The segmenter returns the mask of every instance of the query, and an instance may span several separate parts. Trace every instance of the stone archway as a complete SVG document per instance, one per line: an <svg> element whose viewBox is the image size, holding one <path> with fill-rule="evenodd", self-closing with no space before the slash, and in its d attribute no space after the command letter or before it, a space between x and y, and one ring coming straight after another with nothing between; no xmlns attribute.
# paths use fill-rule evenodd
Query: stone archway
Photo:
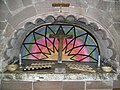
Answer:
<svg viewBox="0 0 120 90"><path fill-rule="evenodd" d="M67 23L75 25L77 25L88 31L93 34L96 39L97 40L100 47L101 57L101 61L102 59L103 63L105 58L105 63L107 63L111 64L115 67L116 67L115 63L113 63L116 57L116 52L112 46L113 43L110 38L107 37L106 32L98 27L97 24L93 23L88 23L88 21L84 18L78 18L78 20L75 16L71 15L67 16L68 17L61 16L61 15L55 18L54 16L50 15L45 18L45 20L41 19L42 18L37 18L35 22L36 23L28 22L26 23L24 27L26 28L24 28L18 29L16 33L15 32L15 37L10 39L9 43L8 44L8 48L6 50L4 55L5 59L6 60L10 60L8 61L14 62L12 61L14 57L18 57L20 50L20 49L22 42L26 36L28 34L37 27L46 23ZM108 61L109 60L111 61Z"/></svg>

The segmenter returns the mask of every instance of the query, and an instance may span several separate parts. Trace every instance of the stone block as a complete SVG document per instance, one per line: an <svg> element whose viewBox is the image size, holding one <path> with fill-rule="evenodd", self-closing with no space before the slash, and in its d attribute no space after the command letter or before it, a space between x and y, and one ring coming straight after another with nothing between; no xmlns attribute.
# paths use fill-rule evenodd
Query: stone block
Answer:
<svg viewBox="0 0 120 90"><path fill-rule="evenodd" d="M16 28L18 24L28 18L32 17L36 15L36 11L34 7L33 6L29 6L31 7L28 7L24 9L20 12L14 16L12 17L11 15L8 19L8 22L15 28Z"/></svg>
<svg viewBox="0 0 120 90"><path fill-rule="evenodd" d="M92 7L88 8L87 12L87 16L92 18L101 24L104 28L108 29L110 27L112 20L111 16L110 16L106 13L101 11L101 10L94 8L90 8Z"/></svg>
<svg viewBox="0 0 120 90"><path fill-rule="evenodd" d="M120 22L120 11L113 11L109 13L111 14L112 17L114 22Z"/></svg>
<svg viewBox="0 0 120 90"><path fill-rule="evenodd" d="M118 40L120 40L119 35L120 35L120 31L117 29L118 26L113 24L108 29L109 30L116 41L116 43L118 43L119 46L119 43ZM116 29L115 29L116 28Z"/></svg>
<svg viewBox="0 0 120 90"><path fill-rule="evenodd" d="M22 81L2 81L2 90L32 90L32 82Z"/></svg>
<svg viewBox="0 0 120 90"><path fill-rule="evenodd" d="M115 10L120 10L120 1L112 1L114 2L110 2L110 6L111 10L110 8L111 12L112 10L117 11Z"/></svg>
<svg viewBox="0 0 120 90"><path fill-rule="evenodd" d="M120 22L116 23L113 24L113 25L116 30L119 34L120 36Z"/></svg>
<svg viewBox="0 0 120 90"><path fill-rule="evenodd" d="M80 7L87 8L88 6L88 5L85 1L81 0L76 0L76 5L77 3L76 7Z"/></svg>
<svg viewBox="0 0 120 90"><path fill-rule="evenodd" d="M34 90L62 90L62 88L63 86L61 81L41 81L39 82L35 82L34 85Z"/></svg>
<svg viewBox="0 0 120 90"><path fill-rule="evenodd" d="M86 0L87 4L93 7L97 7L96 6L99 2L99 0Z"/></svg>
<svg viewBox="0 0 120 90"><path fill-rule="evenodd" d="M64 2L70 3L70 6L80 7L87 8L88 6L88 5L85 0L84 1L82 0L65 0Z"/></svg>
<svg viewBox="0 0 120 90"><path fill-rule="evenodd" d="M85 86L85 82L83 81L64 81L63 84L63 90L84 90Z"/></svg>
<svg viewBox="0 0 120 90"><path fill-rule="evenodd" d="M113 83L113 88L120 88L120 80L114 80Z"/></svg>
<svg viewBox="0 0 120 90"><path fill-rule="evenodd" d="M113 21L118 22L120 22L120 1L115 1L117 2L112 2L110 3L110 7L109 12L112 17L113 17Z"/></svg>
<svg viewBox="0 0 120 90"><path fill-rule="evenodd" d="M91 89L95 90L94 89L96 90L98 89L102 89L105 90L103 89L107 90L108 88L108 90L113 88L113 84L112 81L87 81L86 84L86 88L87 90Z"/></svg>
<svg viewBox="0 0 120 90"><path fill-rule="evenodd" d="M56 8L52 7L52 2L48 2L44 1L46 2L39 2L35 3L35 7L38 14L46 13L56 11L54 10L58 11L58 8Z"/></svg>
<svg viewBox="0 0 120 90"><path fill-rule="evenodd" d="M24 6L28 6L28 5L32 4L32 0L22 0Z"/></svg>
<svg viewBox="0 0 120 90"><path fill-rule="evenodd" d="M7 7L3 1L1 0L0 1L0 21L5 21L7 14L8 16L9 11Z"/></svg>
<svg viewBox="0 0 120 90"><path fill-rule="evenodd" d="M11 35L14 31L13 27L9 24L7 25L9 26L7 26L5 31L3 35L6 37L10 37Z"/></svg>
<svg viewBox="0 0 120 90"><path fill-rule="evenodd" d="M19 8L23 7L23 5L22 0L5 0L10 10L13 11Z"/></svg>
<svg viewBox="0 0 120 90"><path fill-rule="evenodd" d="M0 30L4 30L6 26L7 22L0 22Z"/></svg>
<svg viewBox="0 0 120 90"><path fill-rule="evenodd" d="M32 0L33 3L44 2L48 2L49 0ZM52 2L61 2L58 0L50 0L51 3Z"/></svg>
<svg viewBox="0 0 120 90"><path fill-rule="evenodd" d="M111 33L113 34L115 39L119 46L120 46L120 42L119 44L120 38L120 23L119 22L117 23L113 23L113 25L110 25L112 26L108 29L114 32ZM119 49L117 49L118 51L119 53ZM119 62L120 64L120 59ZM118 42L118 40L119 40L119 41Z"/></svg>
<svg viewBox="0 0 120 90"><path fill-rule="evenodd" d="M104 11L107 11L108 12L110 8L110 1L100 0L99 1L96 7L96 8L100 9Z"/></svg>

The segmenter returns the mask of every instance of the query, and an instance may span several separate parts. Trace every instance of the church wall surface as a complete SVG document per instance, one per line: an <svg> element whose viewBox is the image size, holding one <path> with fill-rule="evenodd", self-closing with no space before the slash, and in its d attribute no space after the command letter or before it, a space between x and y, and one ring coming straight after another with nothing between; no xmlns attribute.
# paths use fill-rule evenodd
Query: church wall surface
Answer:
<svg viewBox="0 0 120 90"><path fill-rule="evenodd" d="M111 81L39 81L35 82L25 81L2 81L2 85L1 89L4 90L112 90L114 89L112 88L117 88L115 89L113 90L119 90L118 88L120 88L119 84L120 82L120 81L113 81L115 82Z"/></svg>
<svg viewBox="0 0 120 90"><path fill-rule="evenodd" d="M119 62L120 62L120 58L119 60L120 54L119 50L120 44L120 5L120 1L118 0L65 0L65 2L69 2L72 4L71 7L67 8L63 8L63 13L59 13L59 8L54 8L51 6L52 2L57 2L60 0L50 0L50 3L49 0L8 0L0 0L0 72L2 72L5 67L9 62L10 61L4 61L4 55L5 49L6 49L10 39L13 37L14 37L14 33L20 28L24 26L26 22L33 22L37 19L35 18L43 18L43 20L46 16L51 15L55 16L62 15L64 16L71 15L71 14L77 17L86 17L89 21L98 23L100 26L98 27L101 27L106 30L108 37L109 37L115 42L113 46L115 49L117 53L116 61ZM30 87L31 89L32 90L32 87L31 87L33 84L36 88L40 87L35 83L29 82L30 83L24 82L31 86ZM110 84L112 87L112 85L118 88L117 83L120 83L118 80L113 82L117 84ZM92 83L87 82L86 84L85 82L81 84L83 84L87 85ZM118 76L119 81L120 79L120 76ZM91 87L91 89L97 89ZM2 82L5 83L10 83L8 82ZM120 65L119 67L119 71L120 71ZM61 81L60 84L61 88L62 87L61 85ZM70 84L66 84L64 85L68 85ZM63 87L66 88L66 87L67 86ZM111 83L113 83L112 81ZM84 90L84 88L82 89ZM104 89L103 87L102 89ZM6 88L5 90L7 90ZM36 90L38 89L34 89Z"/></svg>
<svg viewBox="0 0 120 90"><path fill-rule="evenodd" d="M120 9L119 11L120 5L120 1L116 1L100 0L95 0L91 1L87 0L83 2L82 0L77 1L77 0L74 1L70 0L65 0L65 2L69 2L71 3L71 7L67 8L63 8L63 13L59 13L59 8L53 8L51 4L53 3L51 2L58 2L55 0L53 0L50 2L46 0L47 1L37 0L22 0L16 1L18 0L1 0L0 2L1 6L0 11L1 15L0 13L0 42L1 40L0 47L0 64L2 64L2 63L4 59L3 55L5 51L6 48L8 48L9 39L14 38L14 34L18 29L23 28L24 28L25 23L29 21L35 23L33 22L37 19L36 18L44 18L49 15L52 15L57 17L59 15L67 16L72 14L73 15L77 17L85 17L89 22L93 22L97 23L99 27L103 29L107 32L107 36L115 42L113 45L113 47L116 51L117 52L117 56L116 58L118 62L119 60L119 32L119 26L120 20L119 22L120 16ZM8 60L4 63L7 64ZM13 2L15 3L10 3ZM3 65L0 65L1 66Z"/></svg>

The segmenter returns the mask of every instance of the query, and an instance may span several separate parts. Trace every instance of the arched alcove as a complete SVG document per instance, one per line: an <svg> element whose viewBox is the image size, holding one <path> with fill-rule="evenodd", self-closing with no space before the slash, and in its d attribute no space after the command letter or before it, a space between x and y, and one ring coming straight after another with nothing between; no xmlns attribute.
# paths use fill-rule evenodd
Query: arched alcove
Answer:
<svg viewBox="0 0 120 90"><path fill-rule="evenodd" d="M33 57L35 58L31 58L32 59L43 59L41 58L36 58L36 56L34 55L32 55L37 53L35 51L34 53L30 54L32 53L26 48L36 45L37 47L39 51L40 49L38 43L36 44L37 40L36 38L40 38L45 37L43 40L44 43L44 40L46 44L47 40L53 45L54 49L56 48L56 51L58 51L58 45L55 46L55 43L59 42L57 41L53 43L52 41L54 40L48 38L48 34L45 34L46 28L48 29L49 34L56 34L58 29L58 32L60 27L62 31L63 30L64 33L71 32L71 34L76 38L63 41L66 45L62 45L64 46L63 50L67 56L71 56L69 59L74 60L76 59L71 58L77 56L77 54L72 56L72 54L71 53L74 48L72 48L68 50L66 50L66 46L68 47L68 44L75 41L77 38L81 38L81 33L83 33L84 31L83 38L83 39L87 40L80 43L84 43L83 47L87 41L90 43L90 44L94 44L92 48L86 45L87 48L89 48L90 49L85 49L89 52L89 54L85 54L77 53L83 56L83 61L84 59L89 57L97 62L99 54L101 57L101 62L110 64L111 65L114 67L116 67L114 61L116 58L116 52L114 48L112 48L113 44L113 40L112 42L111 38L107 37L107 33L104 30L97 26L97 24L93 23L89 23L84 17L78 18L72 15L67 15L69 16L65 17L61 15L57 17L50 15L45 18L45 20L40 18L36 19L35 23L29 22L26 23L23 28L17 30L14 36L16 37L10 39L10 41L8 45L9 48L7 48L4 55L5 59L5 60L9 60L12 61L14 57L19 57L19 54L22 53L22 59L31 59L27 57L27 58L24 57L26 56ZM54 53L55 55L55 51L51 52L53 51L47 47L49 46L46 46L46 49L49 51L44 53L41 51L47 59L49 57L45 54L51 54L50 52ZM92 57L90 53L91 52L95 50L97 52L93 52L94 54L92 55L97 57L96 58ZM69 28L68 30L64 30L65 28ZM26 51L27 54L23 55ZM51 30L55 28L55 31ZM34 41L34 43L32 42L30 41ZM45 35L41 34L44 33ZM71 42L69 43L68 42L68 41ZM75 44L76 43L72 43L73 44ZM40 53L41 52L37 52L38 53ZM27 45L29 44L30 46ZM22 50L21 48L22 45ZM69 30L70 28L70 32ZM65 43L66 41L67 43ZM97 46L97 50L96 48ZM92 61L91 59L90 61ZM41 30L42 29L44 30ZM74 33L75 32L77 33ZM20 51L21 49L21 52Z"/></svg>

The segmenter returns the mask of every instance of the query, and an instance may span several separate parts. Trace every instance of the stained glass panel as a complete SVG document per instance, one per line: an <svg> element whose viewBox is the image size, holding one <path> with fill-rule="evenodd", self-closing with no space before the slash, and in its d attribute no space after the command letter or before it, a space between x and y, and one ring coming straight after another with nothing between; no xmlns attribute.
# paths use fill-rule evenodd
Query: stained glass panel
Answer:
<svg viewBox="0 0 120 90"><path fill-rule="evenodd" d="M38 28L29 33L25 39L24 40L22 45L21 50L22 59L33 60L57 60L58 58L58 48L59 40L55 38L49 38L50 34L56 34L59 30L63 30L66 35L73 35L73 38L68 39L64 39L63 41L62 58L63 61L71 61L88 62L96 62L100 53L98 49L99 49L98 45L94 37L94 36L87 31L83 29L80 27L71 25L63 24L47 24L49 25L45 25Z"/></svg>

